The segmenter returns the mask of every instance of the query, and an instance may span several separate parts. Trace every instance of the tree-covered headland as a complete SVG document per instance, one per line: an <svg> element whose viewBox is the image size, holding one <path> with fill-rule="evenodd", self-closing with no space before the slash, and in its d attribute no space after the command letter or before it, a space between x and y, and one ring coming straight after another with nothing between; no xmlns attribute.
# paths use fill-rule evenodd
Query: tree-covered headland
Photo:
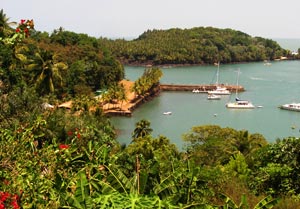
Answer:
<svg viewBox="0 0 300 209"><path fill-rule="evenodd" d="M18 23L11 22L2 9L0 15L0 208L22 208L26 209L53 208L175 208L230 209L299 208L300 189L299 185L300 161L300 138L279 139L274 143L268 143L264 137L257 133L252 134L245 130L236 130L212 125L192 127L184 136L186 147L181 151L164 136L153 137L150 120L142 120L137 122L127 146L117 143L115 131L109 120L103 113L101 103L93 98L96 89L105 89L113 95L119 91L118 83L124 76L123 67L110 50L100 41L86 35L65 31L61 28L51 34L34 31L34 20L22 20ZM133 88L142 96L154 87L161 75L158 69L146 70ZM71 109L53 107L58 103L70 100L74 101ZM107 99L116 100L119 96L114 96Z"/></svg>
<svg viewBox="0 0 300 209"><path fill-rule="evenodd" d="M131 40L120 39L114 40L104 39L102 40L105 44L121 62L125 64L142 65L162 65L185 64L211 64L219 62L224 63L247 62L280 59L280 57L287 57L294 58L291 54L291 52L280 47L278 43L270 39L266 39L261 37L253 37L243 32L230 29L221 29L210 27L195 27L197 28L185 29L174 28L167 30L149 30L140 35L137 39Z"/></svg>

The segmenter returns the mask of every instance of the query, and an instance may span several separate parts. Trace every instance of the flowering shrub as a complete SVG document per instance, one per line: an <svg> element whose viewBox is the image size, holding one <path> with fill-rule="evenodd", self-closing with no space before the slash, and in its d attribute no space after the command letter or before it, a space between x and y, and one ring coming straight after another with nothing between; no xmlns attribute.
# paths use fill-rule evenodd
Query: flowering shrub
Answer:
<svg viewBox="0 0 300 209"><path fill-rule="evenodd" d="M78 129L80 128L74 128L76 129L67 131L67 135L70 141L77 140L75 139L80 139L81 137L81 132L85 131L83 130Z"/></svg>
<svg viewBox="0 0 300 209"><path fill-rule="evenodd" d="M5 44L12 45L18 42L21 42L24 38L28 38L30 35L30 31L34 30L34 24L33 20L26 20L22 19L18 25L18 26L15 31L15 32L12 36L4 37L5 38L0 37L0 41L3 41Z"/></svg>
<svg viewBox="0 0 300 209"><path fill-rule="evenodd" d="M30 30L34 29L34 24L33 20L26 20L22 19L19 24L17 28L16 29L16 33L20 33L25 35L25 37L29 37L30 35Z"/></svg>
<svg viewBox="0 0 300 209"><path fill-rule="evenodd" d="M67 149L69 148L69 145L64 144L60 144L59 147L60 150Z"/></svg>
<svg viewBox="0 0 300 209"><path fill-rule="evenodd" d="M19 203L18 205L19 196L15 194L16 195L13 195L7 192L2 192L1 190L0 195L0 209L11 208L15 209L19 209L20 208Z"/></svg>

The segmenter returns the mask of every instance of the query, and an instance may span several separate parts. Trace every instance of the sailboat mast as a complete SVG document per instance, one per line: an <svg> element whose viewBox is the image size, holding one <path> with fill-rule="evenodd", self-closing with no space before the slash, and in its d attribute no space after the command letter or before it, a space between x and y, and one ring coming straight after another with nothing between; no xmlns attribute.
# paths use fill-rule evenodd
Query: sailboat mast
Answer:
<svg viewBox="0 0 300 209"><path fill-rule="evenodd" d="M219 70L220 62L217 63L218 67L217 72L216 78L217 76L216 82L216 86L218 86L219 82Z"/></svg>
<svg viewBox="0 0 300 209"><path fill-rule="evenodd" d="M236 99L238 95L238 89L239 81L240 69L238 69L238 71L237 75L238 73L237 77L237 81L236 84L237 82L236 87Z"/></svg>

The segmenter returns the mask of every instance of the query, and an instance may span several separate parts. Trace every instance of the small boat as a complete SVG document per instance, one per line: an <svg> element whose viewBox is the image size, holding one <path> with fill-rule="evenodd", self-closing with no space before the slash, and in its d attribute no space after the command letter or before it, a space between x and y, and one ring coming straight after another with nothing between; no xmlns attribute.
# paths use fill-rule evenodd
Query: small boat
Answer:
<svg viewBox="0 0 300 209"><path fill-rule="evenodd" d="M209 94L220 95L229 95L232 93L225 87L217 86L215 90L208 91Z"/></svg>
<svg viewBox="0 0 300 209"><path fill-rule="evenodd" d="M168 112L164 112L163 115L171 115L173 113L170 111L166 111Z"/></svg>
<svg viewBox="0 0 300 209"><path fill-rule="evenodd" d="M207 99L210 100L220 100L221 98L221 96L220 95L216 95L214 94L208 93Z"/></svg>
<svg viewBox="0 0 300 209"><path fill-rule="evenodd" d="M300 111L300 103L292 103L288 104L285 104L280 106L281 109L289 110L294 111Z"/></svg>
<svg viewBox="0 0 300 209"><path fill-rule="evenodd" d="M228 108L237 109L254 109L255 107L250 101L246 100L242 100L238 98L238 90L236 90L236 97L234 102L230 102L226 104L227 109ZM238 87L238 83L240 70L238 72L237 81L237 85Z"/></svg>
<svg viewBox="0 0 300 209"><path fill-rule="evenodd" d="M230 95L231 93L226 87L219 85L219 69L220 63L215 64L218 66L216 77L217 78L216 83L216 89L214 90L208 91L209 94L220 95Z"/></svg>
<svg viewBox="0 0 300 209"><path fill-rule="evenodd" d="M271 66L272 65L271 62L270 62L267 60L265 60L264 63L265 66Z"/></svg>
<svg viewBox="0 0 300 209"><path fill-rule="evenodd" d="M235 102L231 102L226 104L227 109L228 108L237 109L254 109L255 107L250 101L246 100L241 100L238 98L236 98Z"/></svg>
<svg viewBox="0 0 300 209"><path fill-rule="evenodd" d="M192 92L195 93L200 93L200 90L196 89L193 89Z"/></svg>

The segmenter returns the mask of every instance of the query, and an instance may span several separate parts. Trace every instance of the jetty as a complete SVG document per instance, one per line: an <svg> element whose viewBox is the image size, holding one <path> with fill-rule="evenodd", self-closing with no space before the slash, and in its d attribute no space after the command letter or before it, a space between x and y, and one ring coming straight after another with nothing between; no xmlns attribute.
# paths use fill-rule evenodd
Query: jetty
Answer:
<svg viewBox="0 0 300 209"><path fill-rule="evenodd" d="M150 100L156 96L162 91L188 91L192 93L194 89L199 91L196 92L202 93L206 93L209 91L216 89L217 85L215 84L195 84L191 85L179 84L160 84L153 90L142 97L136 97L135 93L131 91L134 82L130 81L123 80L122 82L125 87L125 91L127 96L127 101L123 102L118 102L114 104L110 104L108 103L103 106L104 114L111 116L128 116L128 117L132 116L132 112L139 106L144 103ZM222 87L226 87L229 91L234 92L238 91L239 92L245 91L244 87L240 85L231 85L219 84L218 86Z"/></svg>
<svg viewBox="0 0 300 209"><path fill-rule="evenodd" d="M163 91L188 91L199 90L200 93L206 93L209 91L214 90L218 87L214 84L201 84L197 85L197 84L192 85L174 84L160 84L160 89ZM244 87L240 85L228 85L223 84L217 86L223 87L226 87L229 91L234 92L239 91L237 92L241 92L245 91Z"/></svg>

